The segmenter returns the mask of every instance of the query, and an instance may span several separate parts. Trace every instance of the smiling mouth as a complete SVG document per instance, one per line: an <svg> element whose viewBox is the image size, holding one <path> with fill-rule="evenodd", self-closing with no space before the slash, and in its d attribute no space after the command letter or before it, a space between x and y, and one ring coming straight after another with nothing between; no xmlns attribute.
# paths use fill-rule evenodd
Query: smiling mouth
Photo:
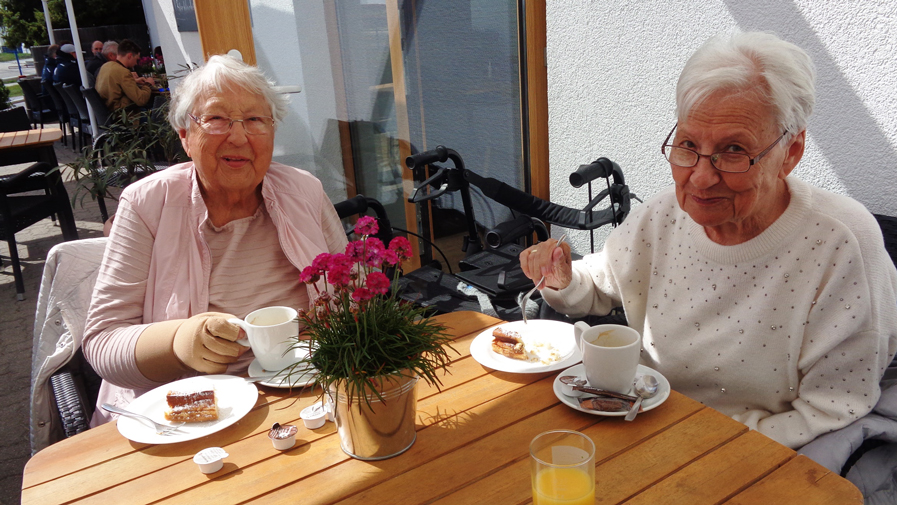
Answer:
<svg viewBox="0 0 897 505"><path fill-rule="evenodd" d="M231 162L239 162L248 161L248 159L243 157L235 156L225 156L221 157L226 161Z"/></svg>
<svg viewBox="0 0 897 505"><path fill-rule="evenodd" d="M691 199L697 203L701 205L711 205L719 203L725 200L721 197L700 197L696 195L690 195Z"/></svg>

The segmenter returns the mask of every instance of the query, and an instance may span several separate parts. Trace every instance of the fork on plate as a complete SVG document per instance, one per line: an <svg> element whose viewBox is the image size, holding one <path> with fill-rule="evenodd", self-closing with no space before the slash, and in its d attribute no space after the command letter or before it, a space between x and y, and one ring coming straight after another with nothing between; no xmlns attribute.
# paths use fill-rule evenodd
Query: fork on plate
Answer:
<svg viewBox="0 0 897 505"><path fill-rule="evenodd" d="M156 430L156 434L161 435L170 435L177 431L185 423L181 423L169 425L158 423L146 416L123 409L117 407L110 404L105 403L100 406L105 410L121 415L139 420L140 421L151 423L152 427Z"/></svg>
<svg viewBox="0 0 897 505"><path fill-rule="evenodd" d="M520 303L520 307L524 324L527 324L526 305L529 301L532 295L542 284L545 280L545 276L542 277L531 290L524 295L521 299ZM567 236L565 232L560 238L557 242L552 252L564 242Z"/></svg>

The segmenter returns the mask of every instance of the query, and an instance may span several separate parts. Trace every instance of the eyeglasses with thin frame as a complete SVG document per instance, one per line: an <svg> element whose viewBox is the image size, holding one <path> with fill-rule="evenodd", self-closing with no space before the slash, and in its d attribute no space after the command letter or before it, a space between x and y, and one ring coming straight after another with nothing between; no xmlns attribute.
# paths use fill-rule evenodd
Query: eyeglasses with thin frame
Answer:
<svg viewBox="0 0 897 505"><path fill-rule="evenodd" d="M229 132L235 122L241 122L245 131L248 135L262 135L271 133L274 125L274 119L269 116L254 116L241 119L235 119L225 116L208 114L197 116L188 113L188 116L201 128L208 133L215 135L225 134Z"/></svg>
<svg viewBox="0 0 897 505"><path fill-rule="evenodd" d="M701 157L707 157L713 167L720 171L730 173L743 173L749 171L751 167L766 155L781 141L788 132L788 129L768 147L752 158L747 153L721 152L709 154L701 154L693 149L672 145L668 143L678 125L678 123L670 132L662 145L662 153L670 163L683 168L690 168L696 166Z"/></svg>

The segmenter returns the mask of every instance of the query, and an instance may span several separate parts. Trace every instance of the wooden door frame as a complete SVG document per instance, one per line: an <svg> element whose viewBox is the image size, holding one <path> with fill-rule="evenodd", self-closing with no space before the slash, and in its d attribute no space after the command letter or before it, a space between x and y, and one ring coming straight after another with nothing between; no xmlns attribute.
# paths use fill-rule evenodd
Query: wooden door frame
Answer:
<svg viewBox="0 0 897 505"><path fill-rule="evenodd" d="M226 54L233 49L240 51L243 61L251 65L256 65L256 58L248 0L193 0L203 55L206 62L211 55Z"/></svg>
<svg viewBox="0 0 897 505"><path fill-rule="evenodd" d="M527 126L525 133L528 137L525 144L528 156L529 182L529 189L532 195L546 200L550 200L549 145L548 125L547 70L546 53L547 41L546 0L523 0L525 8L524 16L525 80L526 97L521 97L521 101L526 100L526 118Z"/></svg>

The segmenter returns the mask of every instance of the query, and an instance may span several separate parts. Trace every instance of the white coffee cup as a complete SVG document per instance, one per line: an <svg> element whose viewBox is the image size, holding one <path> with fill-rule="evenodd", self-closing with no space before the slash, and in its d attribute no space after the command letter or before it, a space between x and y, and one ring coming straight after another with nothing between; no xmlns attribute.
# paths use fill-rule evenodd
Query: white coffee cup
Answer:
<svg viewBox="0 0 897 505"><path fill-rule="evenodd" d="M583 364L590 387L626 394L631 390L637 369L640 354L641 338L639 332L627 326L607 324L590 327L586 322L577 322L574 326L574 333L576 341L583 354Z"/></svg>
<svg viewBox="0 0 897 505"><path fill-rule="evenodd" d="M288 307L276 306L259 309L248 314L244 320L232 318L227 321L239 326L246 332L248 339L241 339L236 341L242 345L251 347L253 353L264 370L274 372L279 371L297 362L296 354L290 348L299 332L298 313L295 309Z"/></svg>

